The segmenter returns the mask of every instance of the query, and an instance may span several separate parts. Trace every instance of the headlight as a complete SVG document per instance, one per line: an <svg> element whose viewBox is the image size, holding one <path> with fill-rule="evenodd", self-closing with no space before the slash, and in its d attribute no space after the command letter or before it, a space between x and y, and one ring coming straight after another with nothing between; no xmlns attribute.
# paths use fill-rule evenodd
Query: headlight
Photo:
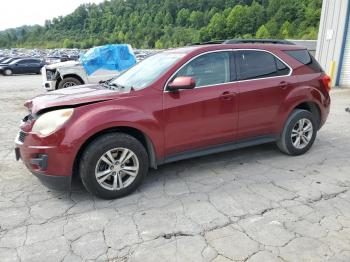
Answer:
<svg viewBox="0 0 350 262"><path fill-rule="evenodd" d="M38 133L38 134L46 136L55 131L61 126L72 116L74 109L70 108L71 109L62 109L49 112L42 115L36 120L32 129L32 132Z"/></svg>

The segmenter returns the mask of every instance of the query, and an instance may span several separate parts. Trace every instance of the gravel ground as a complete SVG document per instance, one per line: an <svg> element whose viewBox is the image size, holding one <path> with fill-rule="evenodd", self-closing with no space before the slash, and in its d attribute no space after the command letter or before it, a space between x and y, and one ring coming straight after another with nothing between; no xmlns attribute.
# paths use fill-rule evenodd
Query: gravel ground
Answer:
<svg viewBox="0 0 350 262"><path fill-rule="evenodd" d="M75 182L72 193L49 191L18 162L14 160L13 141L18 130L19 121L26 113L22 105L24 101L42 92L40 76L18 76L6 77L0 76L0 113L3 123L0 128L0 261L9 261L139 261L268 261L350 261L350 114L343 110L350 105L350 90L336 90L332 92L332 111L328 122L320 132L313 148L305 156L291 157L281 154L274 145L266 145L189 160L162 166L156 171L151 171L141 188L133 194L122 199L111 201L97 199L86 192L79 182Z"/></svg>

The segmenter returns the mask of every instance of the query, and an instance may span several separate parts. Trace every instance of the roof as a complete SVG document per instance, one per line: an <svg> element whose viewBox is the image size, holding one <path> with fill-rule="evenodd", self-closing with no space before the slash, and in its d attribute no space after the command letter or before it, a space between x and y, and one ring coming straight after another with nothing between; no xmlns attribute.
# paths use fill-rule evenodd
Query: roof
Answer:
<svg viewBox="0 0 350 262"><path fill-rule="evenodd" d="M305 47L296 45L276 44L254 44L248 43L250 44L212 44L204 45L192 46L191 49L189 47L188 51L211 51L229 49L252 49L273 50L295 50L306 49Z"/></svg>

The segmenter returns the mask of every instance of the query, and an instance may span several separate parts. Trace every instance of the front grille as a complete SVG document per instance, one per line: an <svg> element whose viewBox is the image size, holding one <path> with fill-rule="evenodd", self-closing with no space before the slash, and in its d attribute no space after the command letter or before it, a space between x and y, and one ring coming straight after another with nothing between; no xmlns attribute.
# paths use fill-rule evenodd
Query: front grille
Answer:
<svg viewBox="0 0 350 262"><path fill-rule="evenodd" d="M25 132L21 130L18 135L18 141L22 143L24 143L25 137L27 136L27 132L26 134Z"/></svg>

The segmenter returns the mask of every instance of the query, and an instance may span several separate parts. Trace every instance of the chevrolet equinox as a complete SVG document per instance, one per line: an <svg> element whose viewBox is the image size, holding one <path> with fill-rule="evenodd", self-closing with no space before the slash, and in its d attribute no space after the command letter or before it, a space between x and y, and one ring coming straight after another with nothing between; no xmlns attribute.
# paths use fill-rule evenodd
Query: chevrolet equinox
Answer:
<svg viewBox="0 0 350 262"><path fill-rule="evenodd" d="M114 79L95 85L85 85L58 90L35 98L24 103L30 112L22 121L16 140L16 158L22 160L28 169L48 186L69 187L74 174L78 174L87 190L99 197L109 199L120 197L129 194L139 186L149 170L163 164L184 159L266 143L275 142L281 151L289 155L300 155L308 151L314 142L317 132L326 121L330 108L330 79L305 48L287 43L244 43L205 44L163 51L142 61Z"/></svg>

